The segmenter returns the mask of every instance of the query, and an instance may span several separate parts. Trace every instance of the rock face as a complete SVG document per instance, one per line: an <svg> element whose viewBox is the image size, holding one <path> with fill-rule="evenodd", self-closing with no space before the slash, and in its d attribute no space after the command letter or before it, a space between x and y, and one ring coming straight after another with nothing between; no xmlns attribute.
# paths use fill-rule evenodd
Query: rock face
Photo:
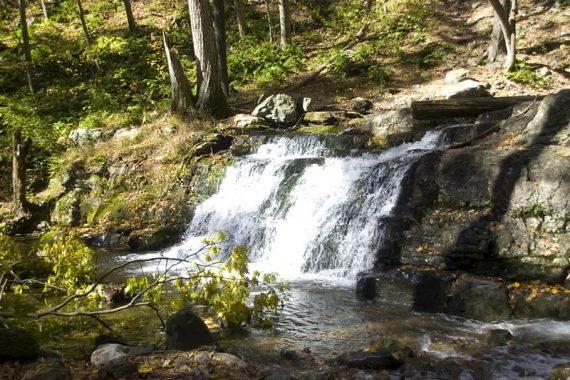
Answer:
<svg viewBox="0 0 570 380"><path fill-rule="evenodd" d="M166 327L166 344L169 349L190 350L206 345L214 344L214 340L207 327L200 317L195 314L190 307L185 307L173 315L167 320Z"/></svg>
<svg viewBox="0 0 570 380"><path fill-rule="evenodd" d="M262 117L277 123L282 123L287 124L297 122L297 109L295 101L291 96L284 94L276 94L268 97L257 106L252 113L253 116Z"/></svg>

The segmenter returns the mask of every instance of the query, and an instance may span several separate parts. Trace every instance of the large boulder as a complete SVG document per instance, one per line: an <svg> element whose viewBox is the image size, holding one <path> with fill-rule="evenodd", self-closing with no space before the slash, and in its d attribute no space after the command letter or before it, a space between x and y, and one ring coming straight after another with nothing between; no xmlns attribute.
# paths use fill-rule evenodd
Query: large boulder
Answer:
<svg viewBox="0 0 570 380"><path fill-rule="evenodd" d="M104 135L103 129L95 128L90 129L88 128L78 128L70 132L69 136L69 140L76 146L83 146L96 143L102 139Z"/></svg>
<svg viewBox="0 0 570 380"><path fill-rule="evenodd" d="M469 74L469 70L462 68L458 68L460 69L456 69L448 71L445 75L445 83L450 84L455 84L467 79L467 78Z"/></svg>
<svg viewBox="0 0 570 380"><path fill-rule="evenodd" d="M291 96L284 94L276 94L268 97L257 106L252 113L253 116L262 117L279 124L290 124L296 122L298 117L297 112L297 108L295 100Z"/></svg>
<svg viewBox="0 0 570 380"><path fill-rule="evenodd" d="M385 111L368 115L361 119L356 119L353 124L357 129L371 134L374 145L381 148L391 147L402 143L411 141L413 136L414 121L410 108L404 108L402 109Z"/></svg>
<svg viewBox="0 0 570 380"><path fill-rule="evenodd" d="M109 343L98 347L91 355L90 359L92 364L96 366L103 366L118 360L129 357L145 355L152 353L155 349L155 347L151 345L143 347L132 347L114 343Z"/></svg>
<svg viewBox="0 0 570 380"><path fill-rule="evenodd" d="M37 357L40 351L40 348L38 343L34 336L28 331L20 328L0 328L0 360L10 360L31 359Z"/></svg>
<svg viewBox="0 0 570 380"><path fill-rule="evenodd" d="M365 350L358 351L346 352L340 355L336 358L336 362L341 365L351 368L368 369L378 370L387 369L394 369L400 367L404 362L401 358L397 357L392 351L385 349L375 349L377 350L363 351Z"/></svg>
<svg viewBox="0 0 570 380"><path fill-rule="evenodd" d="M213 344L214 340L206 325L198 315L196 315L190 307L184 307L169 318L166 324L166 344L169 349L188 350L192 350L207 345Z"/></svg>

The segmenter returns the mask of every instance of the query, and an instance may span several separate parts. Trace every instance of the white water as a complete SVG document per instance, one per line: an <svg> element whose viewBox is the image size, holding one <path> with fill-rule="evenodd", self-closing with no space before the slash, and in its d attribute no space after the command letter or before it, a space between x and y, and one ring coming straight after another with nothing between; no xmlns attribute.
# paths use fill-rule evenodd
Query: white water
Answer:
<svg viewBox="0 0 570 380"><path fill-rule="evenodd" d="M404 144L376 155L368 154L346 157L330 157L325 142L315 136L275 137L259 147L255 153L243 158L227 169L218 191L197 207L195 215L182 243L164 254L171 257L194 251L200 247L204 238L222 231L229 233L228 248L237 244L248 246L254 268L266 272L275 272L285 279L324 279L340 284L355 280L357 272L369 269L374 265L375 256L383 237L383 219L390 216L398 200L402 181L413 162L422 155L440 147L440 133L430 132L419 142Z"/></svg>

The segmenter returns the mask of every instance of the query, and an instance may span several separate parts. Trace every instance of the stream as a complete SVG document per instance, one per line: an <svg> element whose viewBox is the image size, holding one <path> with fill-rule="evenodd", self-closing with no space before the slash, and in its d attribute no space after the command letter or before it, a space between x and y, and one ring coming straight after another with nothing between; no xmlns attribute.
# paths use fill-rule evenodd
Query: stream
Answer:
<svg viewBox="0 0 570 380"><path fill-rule="evenodd" d="M376 253L382 246L386 223L393 217L404 179L413 162L423 155L446 146L442 132L431 131L420 141L401 145L373 155L357 149L334 150L330 139L311 135L268 137L251 154L237 159L227 170L217 192L199 205L183 240L177 245L161 252L113 256L116 262L159 255L166 258L179 257L200 248L204 238L224 230L229 238L221 245L222 255L238 244L250 247L251 269L276 273L279 279L289 284L284 305L272 329L246 328L237 332L221 334L220 344L254 364L284 363L278 352L283 349L308 350L317 358L329 359L343 352L366 348L375 340L382 338L394 339L408 346L425 358L451 363L459 368L459 379L491 378L504 379L547 377L553 365L570 362L570 323L549 320L517 321L489 324L438 314L418 314L396 294L381 301L367 302L357 299L354 289L357 273L373 268ZM488 344L489 332L494 329L508 330L514 337L508 346ZM146 268L141 267L122 274L127 276L161 268L154 265Z"/></svg>

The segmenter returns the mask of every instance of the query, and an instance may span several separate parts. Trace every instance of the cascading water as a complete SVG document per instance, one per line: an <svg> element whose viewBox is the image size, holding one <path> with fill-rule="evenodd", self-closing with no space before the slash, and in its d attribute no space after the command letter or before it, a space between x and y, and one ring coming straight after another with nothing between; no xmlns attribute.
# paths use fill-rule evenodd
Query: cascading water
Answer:
<svg viewBox="0 0 570 380"><path fill-rule="evenodd" d="M404 144L375 155L366 153L335 157L327 145L327 141L317 136L274 137L258 148L256 152L239 160L227 170L217 193L199 205L182 245L172 249L171 254L198 249L203 238L221 231L228 232L228 247L238 244L250 247L252 260L256 268L268 272L276 272L283 278L317 278L354 279L357 273L373 266L376 253L383 237L383 220L391 214L398 200L402 181L412 163L422 155L443 146L440 133L432 130L419 142Z"/></svg>

